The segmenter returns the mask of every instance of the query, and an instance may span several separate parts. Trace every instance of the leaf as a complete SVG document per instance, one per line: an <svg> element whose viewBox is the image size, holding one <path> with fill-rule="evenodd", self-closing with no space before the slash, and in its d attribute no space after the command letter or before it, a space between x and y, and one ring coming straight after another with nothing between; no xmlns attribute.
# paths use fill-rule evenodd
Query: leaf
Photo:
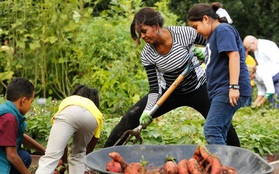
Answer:
<svg viewBox="0 0 279 174"><path fill-rule="evenodd" d="M40 48L41 46L39 41L35 40L35 41L29 44L31 50L35 50Z"/></svg>
<svg viewBox="0 0 279 174"><path fill-rule="evenodd" d="M12 71L6 71L8 72L4 72L0 73L0 81L3 81L12 79L14 72Z"/></svg>
<svg viewBox="0 0 279 174"><path fill-rule="evenodd" d="M77 23L81 20L80 19L81 15L76 11L73 11L73 18L76 24Z"/></svg>

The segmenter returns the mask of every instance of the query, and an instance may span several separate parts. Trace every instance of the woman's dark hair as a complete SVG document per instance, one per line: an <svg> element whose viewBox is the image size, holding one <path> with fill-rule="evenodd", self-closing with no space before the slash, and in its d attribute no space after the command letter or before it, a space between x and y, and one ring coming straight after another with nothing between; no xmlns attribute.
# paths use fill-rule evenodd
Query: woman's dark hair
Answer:
<svg viewBox="0 0 279 174"><path fill-rule="evenodd" d="M93 88L90 88L84 85L79 85L74 88L74 89L71 93L71 95L77 95L88 98L88 99L92 100L97 107L98 109L99 107L99 99L98 90Z"/></svg>
<svg viewBox="0 0 279 174"><path fill-rule="evenodd" d="M223 7L223 5L221 3L217 2L212 2L211 5L216 12L218 9Z"/></svg>
<svg viewBox="0 0 279 174"><path fill-rule="evenodd" d="M26 79L24 78L18 77L11 80L7 87L6 96L7 100L14 102L22 97L27 97L25 98L30 99L34 94L34 87L32 83Z"/></svg>
<svg viewBox="0 0 279 174"><path fill-rule="evenodd" d="M215 2L211 3L211 5L214 11L217 12L218 9L223 7L224 6L220 3L218 2ZM228 21L226 17L219 17L219 22L224 23L228 23Z"/></svg>
<svg viewBox="0 0 279 174"><path fill-rule="evenodd" d="M196 5L191 8L187 18L189 22L190 21L202 21L204 16L206 15L214 19L218 19L219 21L219 17L216 13L216 11L219 9L214 5L210 5L202 3Z"/></svg>
<svg viewBox="0 0 279 174"><path fill-rule="evenodd" d="M163 27L164 21L163 17L161 15L158 11L150 7L146 7L144 8L143 8L136 13L130 27L131 37L136 41L137 45L139 45L141 36L140 37L141 30L141 26L142 24L151 26L156 25Z"/></svg>

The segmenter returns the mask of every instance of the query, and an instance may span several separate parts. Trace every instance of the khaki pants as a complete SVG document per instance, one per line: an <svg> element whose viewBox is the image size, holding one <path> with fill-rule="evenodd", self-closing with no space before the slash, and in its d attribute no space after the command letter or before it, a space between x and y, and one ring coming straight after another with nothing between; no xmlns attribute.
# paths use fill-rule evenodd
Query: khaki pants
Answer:
<svg viewBox="0 0 279 174"><path fill-rule="evenodd" d="M97 127L97 122L95 118L89 111L82 107L78 106L68 106L58 114L55 116L48 141L45 155L40 158L39 162L39 166L35 174L52 174L57 166L59 161L63 155L65 147L66 147L71 137L73 136L72 146L71 146L69 158L69 174L83 174L85 168L84 159L86 155L86 146L90 141L93 136L94 132Z"/></svg>

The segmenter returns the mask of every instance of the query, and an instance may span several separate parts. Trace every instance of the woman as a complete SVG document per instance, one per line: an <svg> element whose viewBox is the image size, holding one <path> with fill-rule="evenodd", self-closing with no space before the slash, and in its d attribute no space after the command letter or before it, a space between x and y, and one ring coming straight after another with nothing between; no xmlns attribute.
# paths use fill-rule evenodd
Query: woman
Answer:
<svg viewBox="0 0 279 174"><path fill-rule="evenodd" d="M226 139L227 133L231 124L234 113L241 107L244 106L249 97L251 96L252 90L250 83L249 75L245 60L245 50L238 32L234 27L226 23L222 23L219 21L219 17L216 13L216 8L214 5L202 4L198 4L191 9L188 16L189 25L193 27L196 31L207 39L206 49L209 56L206 61L206 67L207 87L209 98L211 102L210 109L205 122L204 129L205 136L208 144L226 144Z"/></svg>
<svg viewBox="0 0 279 174"><path fill-rule="evenodd" d="M151 8L147 7L142 9L135 15L130 28L132 38L137 42L135 43L140 44L140 39L144 40L146 44L141 53L141 60L143 65L147 72L150 90L148 94L145 96L132 107L129 110L122 118L110 135L104 147L113 146L126 130L133 129L140 124L145 128L153 119L181 106L188 106L193 108L200 112L204 118L206 118L210 105L207 94L205 73L203 68L199 66L191 70L181 83L180 83L169 97L151 117L149 113L152 108L160 97L183 71L187 63L191 60L191 65L196 65L198 62L197 58L190 59L190 50L195 44L204 45L206 41L202 36L197 34L195 30L190 27L184 27L174 26L163 28L164 19L159 12ZM228 139L228 144L236 146L240 146L238 138L232 126L230 128ZM125 140L123 139L118 145L123 143Z"/></svg>
<svg viewBox="0 0 279 174"><path fill-rule="evenodd" d="M63 100L60 105L58 111L55 115L53 119L53 123L48 141L46 150L45 155L40 158L39 162L39 166L36 172L38 174L48 174L53 173L59 161L62 157L64 153L64 150L67 146L69 139L73 136L71 151L69 159L69 173L72 174L84 173L85 169L84 159L86 154L92 152L99 138L102 127L102 113L98 110L99 102L98 91L83 85L78 85L73 91L71 95Z"/></svg>

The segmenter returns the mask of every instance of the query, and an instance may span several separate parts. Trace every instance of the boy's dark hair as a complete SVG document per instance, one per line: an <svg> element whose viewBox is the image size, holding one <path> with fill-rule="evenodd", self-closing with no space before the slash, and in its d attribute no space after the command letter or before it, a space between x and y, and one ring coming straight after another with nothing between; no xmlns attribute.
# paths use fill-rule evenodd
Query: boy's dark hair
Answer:
<svg viewBox="0 0 279 174"><path fill-rule="evenodd" d="M14 102L15 101L22 97L27 97L25 98L30 99L34 94L34 87L32 83L26 79L18 77L11 80L7 87L6 96L7 100Z"/></svg>
<svg viewBox="0 0 279 174"><path fill-rule="evenodd" d="M78 85L71 93L71 95L77 95L88 98L88 99L92 100L97 107L98 109L99 107L99 101L98 90L93 88L90 88L84 85Z"/></svg>

